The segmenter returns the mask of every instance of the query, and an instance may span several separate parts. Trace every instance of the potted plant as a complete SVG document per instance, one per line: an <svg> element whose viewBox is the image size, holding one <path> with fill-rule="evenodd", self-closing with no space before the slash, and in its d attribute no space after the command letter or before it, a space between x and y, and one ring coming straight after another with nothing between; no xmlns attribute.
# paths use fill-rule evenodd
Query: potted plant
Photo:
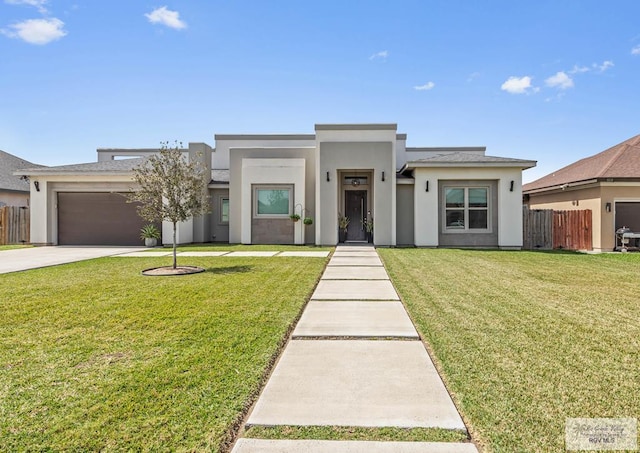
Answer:
<svg viewBox="0 0 640 453"><path fill-rule="evenodd" d="M290 219L294 222L300 221L301 216L295 213L290 215Z"/></svg>
<svg viewBox="0 0 640 453"><path fill-rule="evenodd" d="M373 218L370 216L364 219L363 225L365 229L368 243L373 243Z"/></svg>
<svg viewBox="0 0 640 453"><path fill-rule="evenodd" d="M344 216L340 213L338 213L339 236L339 242L344 243L346 239L347 230L348 224L349 226L350 221L349 217Z"/></svg>
<svg viewBox="0 0 640 453"><path fill-rule="evenodd" d="M157 241L161 238L161 234L159 230L155 225L151 224L146 224L141 230L140 236L144 241L146 247L154 247L157 245Z"/></svg>
<svg viewBox="0 0 640 453"><path fill-rule="evenodd" d="M303 223L306 225L312 225L313 223L313 219L309 217L305 217L303 220Z"/></svg>

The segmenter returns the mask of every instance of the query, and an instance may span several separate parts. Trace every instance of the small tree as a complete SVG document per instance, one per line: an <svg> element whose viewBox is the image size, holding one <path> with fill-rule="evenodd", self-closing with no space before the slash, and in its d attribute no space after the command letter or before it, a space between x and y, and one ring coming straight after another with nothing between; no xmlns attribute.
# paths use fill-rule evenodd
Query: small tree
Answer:
<svg viewBox="0 0 640 453"><path fill-rule="evenodd" d="M144 219L151 222L158 221L170 221L173 226L173 269L177 268L176 248L176 239L177 223L185 221L192 217L206 214L209 210L209 199L206 192L207 185L209 178L204 168L197 162L187 161L181 151L182 143L176 141L171 147L168 142L161 142L159 153L151 156L135 169L133 179L140 186L138 190L132 190L128 195L129 202L140 202L137 210L139 215Z"/></svg>

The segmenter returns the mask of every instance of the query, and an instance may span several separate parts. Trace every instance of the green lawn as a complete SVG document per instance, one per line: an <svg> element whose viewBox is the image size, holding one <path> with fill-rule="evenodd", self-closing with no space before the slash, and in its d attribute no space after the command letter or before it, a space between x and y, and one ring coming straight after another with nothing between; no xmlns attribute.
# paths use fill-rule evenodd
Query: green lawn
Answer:
<svg viewBox="0 0 640 453"><path fill-rule="evenodd" d="M31 245L13 244L9 245L0 245L0 251L7 250L18 249L23 248L27 248L32 247Z"/></svg>
<svg viewBox="0 0 640 453"><path fill-rule="evenodd" d="M472 438L491 451L563 451L566 417L638 417L640 413L640 254L594 255L559 253L407 249L379 249L380 254L408 310L444 375L444 379L471 430Z"/></svg>
<svg viewBox="0 0 640 453"><path fill-rule="evenodd" d="M206 273L176 277L143 277L141 269L171 263L171 258L108 258L0 276L0 451L84 451L109 450L218 451L228 440L265 380L265 372L277 355L288 332L320 276L327 260L292 258L189 258L180 259L180 263L205 267Z"/></svg>

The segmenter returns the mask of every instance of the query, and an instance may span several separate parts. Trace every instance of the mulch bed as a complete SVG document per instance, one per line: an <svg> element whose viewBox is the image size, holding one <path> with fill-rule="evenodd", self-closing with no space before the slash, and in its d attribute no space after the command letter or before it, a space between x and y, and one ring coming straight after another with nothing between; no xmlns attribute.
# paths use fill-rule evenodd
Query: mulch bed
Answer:
<svg viewBox="0 0 640 453"><path fill-rule="evenodd" d="M205 271L205 269L200 267L192 266L178 266L174 269L171 265L162 267L146 269L142 271L142 275L149 276L165 276L188 275L200 273Z"/></svg>

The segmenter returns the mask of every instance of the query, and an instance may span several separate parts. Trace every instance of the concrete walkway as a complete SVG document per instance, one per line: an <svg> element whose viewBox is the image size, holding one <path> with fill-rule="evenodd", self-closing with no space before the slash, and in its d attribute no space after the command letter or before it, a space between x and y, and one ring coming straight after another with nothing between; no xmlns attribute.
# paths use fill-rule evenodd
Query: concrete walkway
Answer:
<svg viewBox="0 0 640 453"><path fill-rule="evenodd" d="M467 430L401 302L374 248L370 246L338 246L334 254L262 393L248 417L247 426L263 425L429 428ZM469 443L330 441L240 439L232 451L236 453L257 452L429 452L476 453L477 449Z"/></svg>
<svg viewBox="0 0 640 453"><path fill-rule="evenodd" d="M41 247L35 247L6 250L0 252L0 274L20 271L57 265L132 252L143 249L140 247L114 247L80 246L45 246Z"/></svg>

